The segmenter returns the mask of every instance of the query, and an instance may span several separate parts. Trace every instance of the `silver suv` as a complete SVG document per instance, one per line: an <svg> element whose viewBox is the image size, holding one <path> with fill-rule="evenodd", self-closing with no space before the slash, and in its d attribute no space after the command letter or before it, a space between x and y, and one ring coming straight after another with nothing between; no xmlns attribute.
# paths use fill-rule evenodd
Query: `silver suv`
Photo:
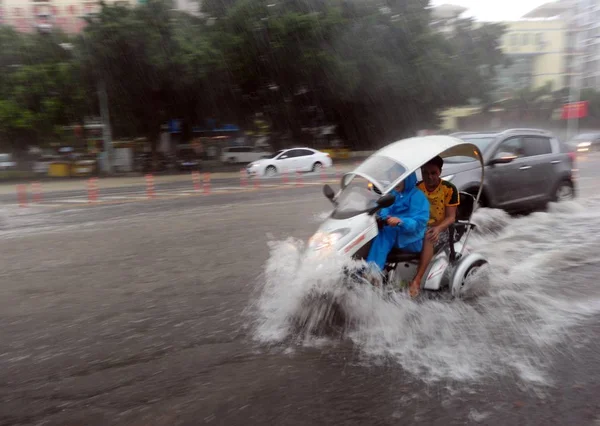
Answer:
<svg viewBox="0 0 600 426"><path fill-rule="evenodd" d="M550 132L536 129L510 129L502 132L456 133L451 135L478 146L483 155L485 167L483 190L480 204L485 207L498 208L510 211L522 211L531 210L544 206L551 201L562 201L574 198L576 193L573 173L575 155ZM479 189L480 169L476 161L467 157L448 157L445 161L442 173L443 178L452 182L459 190L475 195Z"/></svg>

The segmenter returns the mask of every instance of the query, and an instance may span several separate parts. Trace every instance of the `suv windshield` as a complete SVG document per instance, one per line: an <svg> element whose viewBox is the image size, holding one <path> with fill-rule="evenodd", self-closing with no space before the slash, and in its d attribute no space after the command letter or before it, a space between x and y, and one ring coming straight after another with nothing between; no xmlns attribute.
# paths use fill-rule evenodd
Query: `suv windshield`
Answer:
<svg viewBox="0 0 600 426"><path fill-rule="evenodd" d="M477 146L483 154L493 141L496 137L487 135L485 136L464 136L460 138L462 140L468 143L471 143ZM474 157L458 156L454 156L452 157L448 157L444 159L444 163L463 163L477 161Z"/></svg>
<svg viewBox="0 0 600 426"><path fill-rule="evenodd" d="M341 192L337 199L337 205L331 216L333 219L345 219L363 213L368 209L376 206L376 201L381 196L370 190L368 186L369 182L365 179L359 176L358 176L345 188Z"/></svg>
<svg viewBox="0 0 600 426"><path fill-rule="evenodd" d="M364 174L374 181L373 183L379 184L381 188L380 189L385 192L393 182L397 180L400 176L406 172L406 168L404 166L388 157L376 155L374 155L365 160L354 172ZM344 185L348 185L352 180L354 176L351 174L344 177Z"/></svg>

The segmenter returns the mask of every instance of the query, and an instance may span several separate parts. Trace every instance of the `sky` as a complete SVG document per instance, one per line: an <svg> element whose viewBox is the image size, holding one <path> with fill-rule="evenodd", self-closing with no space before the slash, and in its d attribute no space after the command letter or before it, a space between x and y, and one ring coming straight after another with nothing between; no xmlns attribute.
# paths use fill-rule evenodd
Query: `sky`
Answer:
<svg viewBox="0 0 600 426"><path fill-rule="evenodd" d="M477 20L490 21L502 21L518 19L528 12L544 3L550 2L552 0L431 0L431 5L436 6L443 4L450 4L462 6L469 9L463 16L474 16Z"/></svg>

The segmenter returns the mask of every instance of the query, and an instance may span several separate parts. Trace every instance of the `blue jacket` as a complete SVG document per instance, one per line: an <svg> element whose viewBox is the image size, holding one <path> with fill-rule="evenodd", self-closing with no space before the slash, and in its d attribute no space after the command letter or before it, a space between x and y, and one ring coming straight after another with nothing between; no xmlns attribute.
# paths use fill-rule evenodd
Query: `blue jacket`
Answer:
<svg viewBox="0 0 600 426"><path fill-rule="evenodd" d="M381 209L378 214L380 218L385 219L389 217L397 217L403 222L394 228L398 228L396 245L401 247L423 239L426 231L427 225L430 215L430 205L425 193L416 187L417 181L416 173L412 173L404 180L405 186L403 191L399 192L394 189L391 193L395 195L395 201L393 205L387 208Z"/></svg>

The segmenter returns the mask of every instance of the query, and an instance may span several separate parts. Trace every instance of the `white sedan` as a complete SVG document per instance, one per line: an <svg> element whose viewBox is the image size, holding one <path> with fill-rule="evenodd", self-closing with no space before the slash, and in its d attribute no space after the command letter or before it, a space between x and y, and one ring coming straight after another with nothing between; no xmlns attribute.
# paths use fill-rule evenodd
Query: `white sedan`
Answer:
<svg viewBox="0 0 600 426"><path fill-rule="evenodd" d="M248 175L255 176L255 175L262 176L262 175L271 176L281 173L319 171L322 167L332 167L332 160L328 154L320 151L309 148L292 148L279 151L266 158L255 161L249 164L246 168Z"/></svg>

